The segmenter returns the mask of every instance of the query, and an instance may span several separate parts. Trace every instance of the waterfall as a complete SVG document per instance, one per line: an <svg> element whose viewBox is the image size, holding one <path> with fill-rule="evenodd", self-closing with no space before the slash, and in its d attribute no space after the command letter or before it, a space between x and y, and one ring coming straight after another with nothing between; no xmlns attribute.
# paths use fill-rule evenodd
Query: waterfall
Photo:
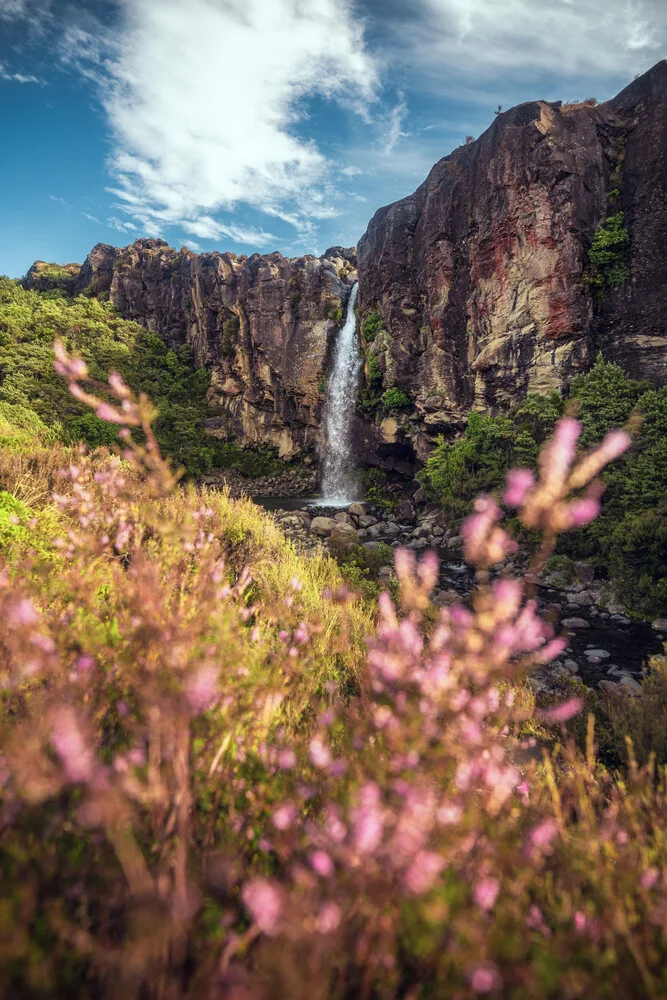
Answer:
<svg viewBox="0 0 667 1000"><path fill-rule="evenodd" d="M333 366L329 380L325 424L325 450L323 468L323 492L326 500L334 505L352 502L355 498L356 480L351 452L351 429L356 400L359 371L361 366L361 360L357 335L357 324L354 310L358 291L358 283L354 283L348 300L344 325L340 332L336 345Z"/></svg>

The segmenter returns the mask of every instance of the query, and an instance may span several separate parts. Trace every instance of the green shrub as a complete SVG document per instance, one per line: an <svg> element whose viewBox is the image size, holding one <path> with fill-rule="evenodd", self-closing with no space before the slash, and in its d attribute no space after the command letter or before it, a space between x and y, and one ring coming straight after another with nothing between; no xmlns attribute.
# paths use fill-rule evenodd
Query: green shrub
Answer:
<svg viewBox="0 0 667 1000"><path fill-rule="evenodd" d="M235 315L225 320L222 326L221 347L221 352L223 356L228 358L234 356L236 349L240 327L239 316Z"/></svg>
<svg viewBox="0 0 667 1000"><path fill-rule="evenodd" d="M371 389L376 390L381 386L383 378L383 373L376 357L372 356L368 358L366 370L368 384Z"/></svg>
<svg viewBox="0 0 667 1000"><path fill-rule="evenodd" d="M630 271L627 263L630 241L629 235L624 223L624 213L620 211L606 219L595 232L588 255L589 264L584 276L585 282L597 289L603 294L624 284L630 278Z"/></svg>
<svg viewBox="0 0 667 1000"><path fill-rule="evenodd" d="M243 449L234 442L223 442L217 441L215 445L215 463L216 467L231 469L250 478L256 478L276 474L285 470L285 464L278 456L277 452L273 448L250 449Z"/></svg>
<svg viewBox="0 0 667 1000"><path fill-rule="evenodd" d="M381 398L382 405L387 410L393 410L411 408L412 402L407 393L396 387L392 387L384 392Z"/></svg>
<svg viewBox="0 0 667 1000"><path fill-rule="evenodd" d="M385 328L383 319L376 310L372 310L363 319L361 325L361 330L364 341L368 342L372 342L380 331Z"/></svg>
<svg viewBox="0 0 667 1000"><path fill-rule="evenodd" d="M53 342L58 337L88 363L92 375L102 382L115 369L133 390L147 393L160 411L155 428L160 447L191 475L208 471L215 451L203 428L210 375L205 369L195 370L189 346L171 350L159 336L121 318L112 306L92 297L67 298L47 292L26 291L18 283L0 277L0 408L0 418L11 412L8 422L26 433L41 433L46 428L66 444L82 441L92 447L113 444L117 439L115 429L103 423L68 393L66 385L53 369Z"/></svg>

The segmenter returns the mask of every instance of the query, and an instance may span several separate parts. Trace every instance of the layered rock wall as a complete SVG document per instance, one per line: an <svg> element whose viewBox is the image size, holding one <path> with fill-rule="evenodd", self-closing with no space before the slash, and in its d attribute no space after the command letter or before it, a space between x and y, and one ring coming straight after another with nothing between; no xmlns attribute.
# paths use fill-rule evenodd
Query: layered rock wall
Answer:
<svg viewBox="0 0 667 1000"><path fill-rule="evenodd" d="M87 258L76 281L78 290L109 297L125 318L132 319L164 337L171 346L190 344L197 364L212 370L208 430L217 436L232 438L243 445L272 445L287 459L317 444L323 400L322 379L356 271L355 251L335 247L321 257L285 258L278 253L240 257L227 253L195 254L186 249L177 252L162 240L141 239L125 249L98 244Z"/></svg>
<svg viewBox="0 0 667 1000"><path fill-rule="evenodd" d="M527 394L565 388L575 374L588 366L598 349L635 376L667 381L667 62L662 62L607 104L562 105L539 102L525 104L500 115L483 137L440 160L414 195L378 211L359 244L360 307L364 315L375 309L385 325L369 349L384 372L384 386L395 385L411 394L415 410L403 419L403 430L418 452L427 453L435 434L458 428L466 410L504 408ZM595 230L609 215L623 210L630 239L630 281L601 298L585 281L587 256Z"/></svg>

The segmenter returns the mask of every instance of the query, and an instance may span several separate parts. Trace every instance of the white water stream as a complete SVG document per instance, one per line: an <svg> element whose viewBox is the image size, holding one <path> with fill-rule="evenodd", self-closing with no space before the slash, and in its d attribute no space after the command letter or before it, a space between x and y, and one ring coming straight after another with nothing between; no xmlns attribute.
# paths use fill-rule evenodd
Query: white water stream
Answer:
<svg viewBox="0 0 667 1000"><path fill-rule="evenodd" d="M357 323L354 309L358 292L358 283L355 283L350 292L344 325L340 332L335 350L334 361L329 381L325 423L325 447L323 467L323 491L326 502L337 507L355 501L358 486L355 475L351 444L352 420L355 408L361 359L357 333Z"/></svg>

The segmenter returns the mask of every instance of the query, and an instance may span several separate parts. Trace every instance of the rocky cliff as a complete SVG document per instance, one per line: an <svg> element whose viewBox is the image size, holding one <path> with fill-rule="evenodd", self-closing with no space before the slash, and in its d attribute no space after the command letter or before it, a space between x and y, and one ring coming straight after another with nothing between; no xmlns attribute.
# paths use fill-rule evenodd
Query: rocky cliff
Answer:
<svg viewBox="0 0 667 1000"><path fill-rule="evenodd" d="M359 244L359 275L366 385L353 437L363 460L411 472L415 459L424 460L439 434L460 431L469 410L504 408L529 393L561 389L601 351L636 377L667 382L667 61L663 61L606 104L527 103L500 115L483 135L438 162L416 193L377 212ZM174 345L191 344L197 362L212 369L210 432L246 444L272 444L287 458L317 446L324 400L323 387L334 341L357 268L356 251L333 247L322 256L287 259L278 253L240 257L227 253L198 254L174 250L161 240L142 239L123 249L98 244L75 277L70 264L61 278L80 290L108 296L124 315L158 332ZM51 266L38 261L27 278L39 288ZM393 408L383 394L395 388L401 405ZM615 220L615 245L604 227ZM596 266L592 262L597 238L601 249Z"/></svg>
<svg viewBox="0 0 667 1000"><path fill-rule="evenodd" d="M455 430L469 408L491 409L506 406L527 393L565 388L575 373L588 366L598 349L635 376L662 382L667 380L667 61L663 61L605 105L531 102L499 115L484 136L439 161L415 194L377 212L359 244L360 307L363 315L373 314L378 331L367 351L382 371L384 388L395 385L410 394L414 408L402 418L399 433L424 457L437 433ZM589 254L596 230L620 211L627 245L621 262L628 278L605 288L605 275L591 273Z"/></svg>
<svg viewBox="0 0 667 1000"><path fill-rule="evenodd" d="M194 254L185 248L177 252L162 240L142 239L122 249L100 243L91 251L76 277L76 291L108 297L125 317L161 334L171 346L191 345L197 365L211 369L210 414L206 427L213 435L232 438L243 445L273 445L285 459L316 447L324 398L323 385L327 364L356 272L356 251L333 247L322 256L288 259L277 253L247 257L226 253ZM37 284L44 269L39 262L28 273L27 284Z"/></svg>

